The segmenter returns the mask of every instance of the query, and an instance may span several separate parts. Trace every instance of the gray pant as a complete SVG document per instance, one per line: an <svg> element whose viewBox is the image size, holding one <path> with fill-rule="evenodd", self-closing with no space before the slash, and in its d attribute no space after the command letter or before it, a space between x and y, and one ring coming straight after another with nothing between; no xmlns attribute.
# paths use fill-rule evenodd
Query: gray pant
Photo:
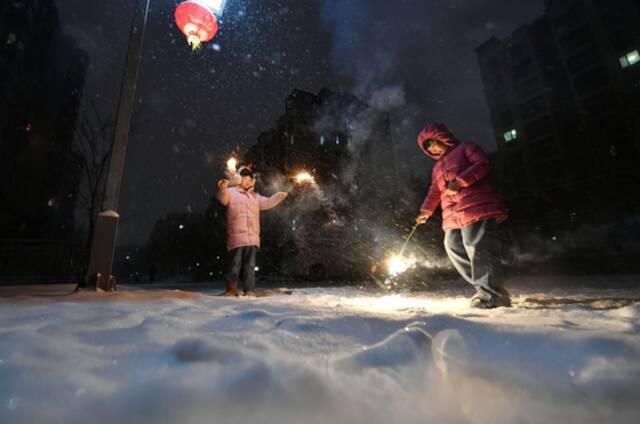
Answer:
<svg viewBox="0 0 640 424"><path fill-rule="evenodd" d="M234 281L238 283L238 287L245 291L251 291L255 290L255 272L256 258L258 247L256 246L243 246L229 252L230 266L230 270L226 277L228 282Z"/></svg>
<svg viewBox="0 0 640 424"><path fill-rule="evenodd" d="M445 232L444 246L449 258L460 275L478 290L482 290L495 295L499 295L499 290L503 284L503 272L500 260L500 243L497 232L497 224L494 218L479 221L459 229L450 230Z"/></svg>

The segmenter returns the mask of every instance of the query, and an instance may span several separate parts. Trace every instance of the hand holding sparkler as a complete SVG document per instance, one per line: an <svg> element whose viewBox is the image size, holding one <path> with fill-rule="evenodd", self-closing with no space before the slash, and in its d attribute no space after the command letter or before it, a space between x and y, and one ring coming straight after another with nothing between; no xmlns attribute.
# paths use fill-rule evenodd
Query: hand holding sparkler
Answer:
<svg viewBox="0 0 640 424"><path fill-rule="evenodd" d="M220 180L219 180L217 185L220 190L224 190L228 188L229 184L229 180L225 178L224 178Z"/></svg>
<svg viewBox="0 0 640 424"><path fill-rule="evenodd" d="M416 221L416 225L421 225L427 222L431 215L432 214L426 211L422 211L416 218L415 221Z"/></svg>

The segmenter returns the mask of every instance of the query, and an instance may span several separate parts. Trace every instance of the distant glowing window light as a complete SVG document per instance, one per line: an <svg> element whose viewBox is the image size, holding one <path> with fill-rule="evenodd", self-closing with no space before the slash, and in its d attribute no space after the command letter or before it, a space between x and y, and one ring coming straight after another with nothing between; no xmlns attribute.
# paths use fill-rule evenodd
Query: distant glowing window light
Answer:
<svg viewBox="0 0 640 424"><path fill-rule="evenodd" d="M336 145L339 145L340 143L340 136L338 135L336 135L335 141Z"/></svg>
<svg viewBox="0 0 640 424"><path fill-rule="evenodd" d="M623 56L619 59L622 68L626 68L634 65L640 62L640 53L637 49L633 51L628 53Z"/></svg>
<svg viewBox="0 0 640 424"><path fill-rule="evenodd" d="M213 13L218 16L221 16L225 7L227 0L195 0L196 2L201 3L201 4L210 8Z"/></svg>
<svg viewBox="0 0 640 424"><path fill-rule="evenodd" d="M348 118L345 118L345 122L346 126L349 130L353 130L355 127L355 126L352 120Z"/></svg>
<svg viewBox="0 0 640 424"><path fill-rule="evenodd" d="M518 134L516 129L512 129L504 133L504 138L506 142L510 142L515 140L518 138Z"/></svg>
<svg viewBox="0 0 640 424"><path fill-rule="evenodd" d="M325 145L326 140L324 135L321 135L320 138L320 145Z"/></svg>

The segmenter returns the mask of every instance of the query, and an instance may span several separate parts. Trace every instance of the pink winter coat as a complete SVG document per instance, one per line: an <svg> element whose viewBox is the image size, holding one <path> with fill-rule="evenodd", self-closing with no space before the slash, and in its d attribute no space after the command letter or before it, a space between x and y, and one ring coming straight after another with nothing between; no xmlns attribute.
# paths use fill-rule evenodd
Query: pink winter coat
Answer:
<svg viewBox="0 0 640 424"><path fill-rule="evenodd" d="M444 125L435 123L428 126L419 134L418 143L423 152L437 161L432 171L432 182L428 193L421 207L421 211L433 214L440 204L442 208L443 227L445 231L464 227L478 221L495 217L500 222L505 220L508 212L500 196L495 189L489 177L490 171L489 161L481 148L475 144L468 142L459 142ZM451 148L445 155L438 158L427 151L427 143L428 139L434 139ZM451 195L446 193L446 186L454 180L463 188L455 194Z"/></svg>
<svg viewBox="0 0 640 424"><path fill-rule="evenodd" d="M219 191L217 196L219 201L227 207L227 246L229 251L245 246L255 246L260 247L260 211L272 209L285 199L287 193L277 193L268 198L257 194L253 188L246 191L238 186L233 186Z"/></svg>

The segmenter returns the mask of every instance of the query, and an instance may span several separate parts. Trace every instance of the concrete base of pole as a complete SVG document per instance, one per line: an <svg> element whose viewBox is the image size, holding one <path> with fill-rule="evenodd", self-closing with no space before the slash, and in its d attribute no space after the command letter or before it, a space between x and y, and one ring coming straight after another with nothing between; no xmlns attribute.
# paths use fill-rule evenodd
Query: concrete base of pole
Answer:
<svg viewBox="0 0 640 424"><path fill-rule="evenodd" d="M91 250L87 275L83 284L78 288L93 291L106 291L108 292L117 290L115 279L111 274L115 251L119 214L113 210L106 210L98 214L94 233L92 241Z"/></svg>

